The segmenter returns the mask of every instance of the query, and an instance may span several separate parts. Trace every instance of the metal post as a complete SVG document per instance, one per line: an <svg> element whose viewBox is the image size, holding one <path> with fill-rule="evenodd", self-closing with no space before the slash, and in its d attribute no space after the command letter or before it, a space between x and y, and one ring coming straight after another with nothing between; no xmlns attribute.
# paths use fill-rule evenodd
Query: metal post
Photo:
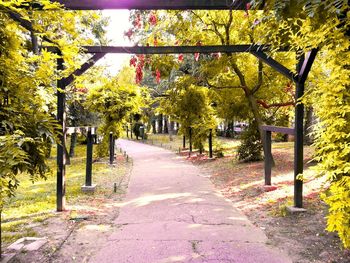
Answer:
<svg viewBox="0 0 350 263"><path fill-rule="evenodd" d="M112 148L113 156L113 160L115 156L115 149L116 143L115 142L116 140L114 136L113 137L113 145L112 143L113 150Z"/></svg>
<svg viewBox="0 0 350 263"><path fill-rule="evenodd" d="M114 159L114 148L113 144L114 144L113 134L114 133L110 132L109 137L109 161L112 166Z"/></svg>
<svg viewBox="0 0 350 263"><path fill-rule="evenodd" d="M264 163L265 181L265 185L271 185L271 175L272 165L272 161L271 156L272 158L271 147L271 131L264 130L264 135L265 139L264 141L265 147L264 145L265 153Z"/></svg>
<svg viewBox="0 0 350 263"><path fill-rule="evenodd" d="M189 127L189 138L190 150L190 154L192 151L192 129L193 128Z"/></svg>
<svg viewBox="0 0 350 263"><path fill-rule="evenodd" d="M184 134L183 139L183 149L187 148L186 147L186 138Z"/></svg>
<svg viewBox="0 0 350 263"><path fill-rule="evenodd" d="M65 167L66 157L65 146L66 142L65 127L65 101L66 103L65 88L66 88L65 79L59 79L57 82L57 122L62 126L61 133L59 136L59 141L57 145L57 180L56 207L57 211L61 211L65 210L65 171L66 173ZM57 58L57 70L61 72L64 68L64 63L63 58Z"/></svg>
<svg viewBox="0 0 350 263"><path fill-rule="evenodd" d="M303 174L303 130L304 106L299 100L304 94L304 81L296 81L296 98L297 104L295 108L295 132L294 155L294 206L298 208L303 208L303 195L302 197L303 189L303 183L301 179L300 181L299 175ZM300 72L304 59L303 55L299 60L297 67L297 71Z"/></svg>
<svg viewBox="0 0 350 263"><path fill-rule="evenodd" d="M93 148L93 135L92 137L91 127L88 128L87 138L87 142L86 161L86 171L85 186L92 186L92 166Z"/></svg>
<svg viewBox="0 0 350 263"><path fill-rule="evenodd" d="M208 142L209 146L209 158L213 158L213 152L212 137L212 129L210 129L209 134L209 138Z"/></svg>

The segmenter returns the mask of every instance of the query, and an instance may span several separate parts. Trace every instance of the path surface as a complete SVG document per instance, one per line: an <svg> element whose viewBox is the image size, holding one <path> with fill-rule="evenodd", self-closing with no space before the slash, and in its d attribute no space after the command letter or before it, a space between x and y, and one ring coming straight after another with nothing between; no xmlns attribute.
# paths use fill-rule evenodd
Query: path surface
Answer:
<svg viewBox="0 0 350 263"><path fill-rule="evenodd" d="M200 173L200 170L188 162L180 159L173 153L160 148L124 140L116 142L133 158L134 165L127 195L115 224L120 226L117 231L111 234L104 248L89 261L98 263L111 262L151 263L166 262L210 262L275 263L279 262L283 263L292 262L289 258L276 249L268 246L266 237L262 230L252 225L246 217L233 207L231 203L215 191L207 176Z"/></svg>

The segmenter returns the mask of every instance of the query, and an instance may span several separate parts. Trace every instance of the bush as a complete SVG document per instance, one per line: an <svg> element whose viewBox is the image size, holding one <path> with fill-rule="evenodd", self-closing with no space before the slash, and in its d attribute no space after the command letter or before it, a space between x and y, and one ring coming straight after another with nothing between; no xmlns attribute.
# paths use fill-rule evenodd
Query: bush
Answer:
<svg viewBox="0 0 350 263"><path fill-rule="evenodd" d="M254 122L249 125L249 127L242 133L241 140L242 140L241 144L238 149L238 159L241 161L246 162L250 162L259 161L263 159L262 156L262 152L263 148L258 128L255 122Z"/></svg>

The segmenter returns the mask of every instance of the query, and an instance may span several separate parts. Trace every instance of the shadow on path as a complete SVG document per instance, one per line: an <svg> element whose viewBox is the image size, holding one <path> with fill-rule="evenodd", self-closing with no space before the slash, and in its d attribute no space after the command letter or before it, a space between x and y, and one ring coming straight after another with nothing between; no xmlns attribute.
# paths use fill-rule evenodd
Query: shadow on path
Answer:
<svg viewBox="0 0 350 263"><path fill-rule="evenodd" d="M280 251L267 245L267 239L263 231L255 226L227 200L215 190L208 178L199 171L195 166L177 157L174 153L160 148L126 140L118 140L119 147L126 151L133 159L134 166L131 176L127 197L121 205L120 214L115 223L119 228L109 236L105 247L96 255L89 262L130 262L134 263L151 262L209 262L284 263L292 261Z"/></svg>

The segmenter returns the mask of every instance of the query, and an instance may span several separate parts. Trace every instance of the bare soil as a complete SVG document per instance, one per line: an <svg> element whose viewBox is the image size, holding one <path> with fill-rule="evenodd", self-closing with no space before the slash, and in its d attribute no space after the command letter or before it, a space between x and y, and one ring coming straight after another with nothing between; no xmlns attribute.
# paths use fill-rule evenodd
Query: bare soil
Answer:
<svg viewBox="0 0 350 263"><path fill-rule="evenodd" d="M233 205L245 213L251 221L265 231L272 245L276 246L288 253L295 263L315 262L320 263L332 262L341 263L350 262L350 251L342 249L338 236L325 230L326 226L327 206L321 199L319 194L326 186L322 178L315 178L310 162L311 149L306 150L304 182L304 206L308 211L297 214L288 214L286 207L293 205L293 149L273 149L276 165L272 173L272 183L274 187L269 189L263 186L264 182L263 162L247 163L238 163L234 156L218 159L214 161L208 160L202 156L188 158L196 164L207 174L211 174L211 180L224 196L232 200Z"/></svg>

